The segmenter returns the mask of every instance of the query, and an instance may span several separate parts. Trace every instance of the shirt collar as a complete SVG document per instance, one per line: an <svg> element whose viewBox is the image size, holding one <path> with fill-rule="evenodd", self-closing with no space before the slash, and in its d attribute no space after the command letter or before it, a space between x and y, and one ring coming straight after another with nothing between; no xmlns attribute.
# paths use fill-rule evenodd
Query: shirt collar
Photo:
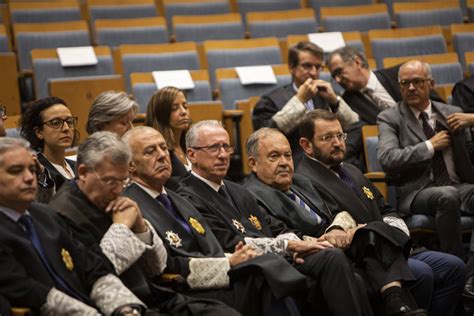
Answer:
<svg viewBox="0 0 474 316"><path fill-rule="evenodd" d="M10 208L8 208L4 206L0 206L0 212L4 214L15 222L19 222L18 221L23 214ZM29 213L26 209L24 214L29 215Z"/></svg>
<svg viewBox="0 0 474 316"><path fill-rule="evenodd" d="M220 184L217 184L202 177L192 170L191 173L196 177L207 184L208 185L215 191L218 192L219 188L224 185L223 181L222 180Z"/></svg>
<svg viewBox="0 0 474 316"><path fill-rule="evenodd" d="M370 71L369 78L366 87L362 89L368 89L372 91L375 91L377 86L379 83L379 82L374 72Z"/></svg>
<svg viewBox="0 0 474 316"><path fill-rule="evenodd" d="M134 183L142 189L151 196L151 197L155 199L161 194L167 194L164 185L161 192L159 192L155 190L145 186L137 182L133 181L133 183Z"/></svg>
<svg viewBox="0 0 474 316"><path fill-rule="evenodd" d="M427 108L423 111L427 113L429 119L431 117L433 112L432 108L432 104L430 100ZM420 111L417 109L413 107L409 106L410 109L418 120L421 118L419 117L422 111Z"/></svg>

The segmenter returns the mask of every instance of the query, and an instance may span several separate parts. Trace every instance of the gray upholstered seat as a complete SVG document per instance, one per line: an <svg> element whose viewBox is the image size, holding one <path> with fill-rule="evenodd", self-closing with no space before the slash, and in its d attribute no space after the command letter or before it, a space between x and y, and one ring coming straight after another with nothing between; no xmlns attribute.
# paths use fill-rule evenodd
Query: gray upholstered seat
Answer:
<svg viewBox="0 0 474 316"><path fill-rule="evenodd" d="M149 17L153 17L157 16L157 12L156 7L152 2L148 4L143 4L111 5L89 5L89 11L90 19L91 23L94 23L96 19L123 19L134 18Z"/></svg>
<svg viewBox="0 0 474 316"><path fill-rule="evenodd" d="M71 7L64 7L37 9L20 9L10 10L11 20L12 23L34 23L51 22L72 21L76 21L82 19L79 5L71 5Z"/></svg>
<svg viewBox="0 0 474 316"><path fill-rule="evenodd" d="M338 31L342 32L355 31L366 32L371 29L389 29L391 24L390 19L388 12L384 13L370 14L365 15L349 16L330 16L321 18L321 23L325 31Z"/></svg>
<svg viewBox="0 0 474 316"><path fill-rule="evenodd" d="M121 27L113 28L102 28L96 30L97 45L105 45L115 47L124 44L146 44L167 43L169 39L168 31L164 25L162 26L132 27L126 28Z"/></svg>
<svg viewBox="0 0 474 316"><path fill-rule="evenodd" d="M179 3L168 2L164 3L165 14L168 22L168 27L171 31L172 27L172 20L173 16L178 15L197 15L220 14L231 13L230 4L228 0L210 1L203 0L198 2L194 1L186 2L177 2Z"/></svg>
<svg viewBox="0 0 474 316"><path fill-rule="evenodd" d="M432 10L420 11L413 11L395 12L395 20L397 27L411 27L431 25L438 25L447 26L454 23L463 23L463 15L462 11L460 7L456 8L449 8Z"/></svg>

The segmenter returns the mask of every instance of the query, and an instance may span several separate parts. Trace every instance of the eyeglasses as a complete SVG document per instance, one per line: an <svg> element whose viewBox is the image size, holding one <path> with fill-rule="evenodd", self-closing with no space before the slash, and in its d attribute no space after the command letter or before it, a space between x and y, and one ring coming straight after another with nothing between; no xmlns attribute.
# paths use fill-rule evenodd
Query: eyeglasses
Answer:
<svg viewBox="0 0 474 316"><path fill-rule="evenodd" d="M343 70L344 70L341 66L340 68L336 68L335 70L331 72L331 76L334 80L335 79L338 77L342 76Z"/></svg>
<svg viewBox="0 0 474 316"><path fill-rule="evenodd" d="M321 64L303 63L298 65L306 71L310 71L314 68L316 68L317 71L320 71L325 67Z"/></svg>
<svg viewBox="0 0 474 316"><path fill-rule="evenodd" d="M77 123L78 119L77 117L69 117L65 119L57 118L55 118L48 121L41 123L44 125L46 125L54 129L59 129L63 127L65 122L69 128L74 128Z"/></svg>
<svg viewBox="0 0 474 316"><path fill-rule="evenodd" d="M123 187L124 189L130 182L130 177L128 177L124 179L119 179L111 178L107 179L103 178L94 170L93 172L100 181L104 182L107 186L111 187L115 187L119 185Z"/></svg>
<svg viewBox="0 0 474 316"><path fill-rule="evenodd" d="M406 89L411 85L412 83L415 88L421 88L423 87L425 82L428 81L433 80L430 78L426 78L428 79L422 78L416 78L409 80L407 79L403 79L399 81L401 88Z"/></svg>
<svg viewBox="0 0 474 316"><path fill-rule="evenodd" d="M324 142L331 142L335 139L337 139L339 141L345 141L347 138L347 133L340 133L336 134L332 134L320 136L319 139Z"/></svg>
<svg viewBox="0 0 474 316"><path fill-rule="evenodd" d="M215 143L217 144L212 144L207 146L191 147L192 148L198 150L203 150L209 153L210 154L214 154L220 151L221 148L223 148L226 153L233 153L234 151L234 149L232 145L226 144L221 144Z"/></svg>

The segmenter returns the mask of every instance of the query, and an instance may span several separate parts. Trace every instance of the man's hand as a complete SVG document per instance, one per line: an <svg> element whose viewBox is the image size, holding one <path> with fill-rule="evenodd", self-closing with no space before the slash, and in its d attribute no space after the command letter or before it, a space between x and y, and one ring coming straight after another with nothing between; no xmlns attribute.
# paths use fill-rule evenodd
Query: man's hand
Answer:
<svg viewBox="0 0 474 316"><path fill-rule="evenodd" d="M301 264L304 262L304 258L309 255L320 251L327 248L333 248L333 245L327 241L315 240L307 241L293 240L289 240L288 243L287 250L293 253L293 261L297 264Z"/></svg>
<svg viewBox="0 0 474 316"><path fill-rule="evenodd" d="M146 225L141 215L140 209L136 203L132 200L126 197L121 196L116 199L110 202L106 208L106 213L111 213L113 223L118 223L126 225L129 228L135 233L142 233L147 231Z"/></svg>
<svg viewBox="0 0 474 316"><path fill-rule="evenodd" d="M449 116L448 115L447 122L452 130L452 131L456 131L463 128L470 127L474 126L474 113L454 113Z"/></svg>
<svg viewBox="0 0 474 316"><path fill-rule="evenodd" d="M304 103L311 99L315 96L318 91L316 80L314 80L310 78L308 78L304 83L300 85L296 94L297 98L303 103Z"/></svg>
<svg viewBox="0 0 474 316"><path fill-rule="evenodd" d="M326 240L334 246L338 248L345 249L350 245L347 242L347 235L345 231L341 229L332 229L327 233L323 235L324 239Z"/></svg>
<svg viewBox="0 0 474 316"><path fill-rule="evenodd" d="M235 247L234 253L229 257L229 263L231 267L233 267L239 264L252 259L259 255L254 249L253 247L249 245L245 245L241 240Z"/></svg>
<svg viewBox="0 0 474 316"><path fill-rule="evenodd" d="M428 140L432 143L434 151L441 150L442 150L449 147L451 142L451 139L448 132L446 131L441 131L436 134L430 139Z"/></svg>
<svg viewBox="0 0 474 316"><path fill-rule="evenodd" d="M328 82L320 79L314 80L314 81L317 87L317 89L316 93L326 100L331 104L336 104L337 102L337 96L332 87L331 83Z"/></svg>
<svg viewBox="0 0 474 316"><path fill-rule="evenodd" d="M348 229L346 233L346 243L348 246L352 243L353 237L355 233L357 230L366 226L366 224L358 224L356 227Z"/></svg>

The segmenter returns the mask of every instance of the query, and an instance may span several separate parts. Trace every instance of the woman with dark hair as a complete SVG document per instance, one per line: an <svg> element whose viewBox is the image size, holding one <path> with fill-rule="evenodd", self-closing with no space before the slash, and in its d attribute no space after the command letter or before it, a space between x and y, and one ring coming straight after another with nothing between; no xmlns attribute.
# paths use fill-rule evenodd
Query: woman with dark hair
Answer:
<svg viewBox="0 0 474 316"><path fill-rule="evenodd" d="M78 138L78 133L75 129L77 122L77 117L73 117L72 114L65 101L57 97L49 97L34 101L28 104L24 112L20 121L20 132L23 137L30 142L31 147L38 152L38 160L47 170L50 176L54 182L56 191L58 190L65 180L74 178L75 174L75 163L65 158L65 153L66 149L72 147Z"/></svg>
<svg viewBox="0 0 474 316"><path fill-rule="evenodd" d="M173 172L172 175L180 177L186 174L190 167L186 157L185 138L185 134L191 123L189 111L187 104L186 95L183 90L171 86L165 87L156 92L151 98L148 104L145 125L155 128L163 135L169 149Z"/></svg>

